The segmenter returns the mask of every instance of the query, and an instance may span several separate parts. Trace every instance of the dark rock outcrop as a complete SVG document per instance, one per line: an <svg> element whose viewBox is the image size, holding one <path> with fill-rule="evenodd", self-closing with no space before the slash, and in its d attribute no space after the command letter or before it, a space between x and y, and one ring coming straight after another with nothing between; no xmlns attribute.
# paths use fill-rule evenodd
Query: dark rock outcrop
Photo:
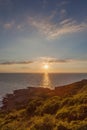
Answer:
<svg viewBox="0 0 87 130"><path fill-rule="evenodd" d="M23 108L24 107L28 104L31 99L39 97L43 98L43 99L54 96L59 96L61 97L68 96L72 95L71 96L80 92L82 92L87 91L87 81L86 79L78 82L63 86L59 87L57 87L53 90L46 88L39 88L41 87L36 88L32 87L28 87L27 89L22 89L16 90L12 93L14 94L7 94L3 99L3 107L1 108L3 112L4 111L11 111L17 109Z"/></svg>

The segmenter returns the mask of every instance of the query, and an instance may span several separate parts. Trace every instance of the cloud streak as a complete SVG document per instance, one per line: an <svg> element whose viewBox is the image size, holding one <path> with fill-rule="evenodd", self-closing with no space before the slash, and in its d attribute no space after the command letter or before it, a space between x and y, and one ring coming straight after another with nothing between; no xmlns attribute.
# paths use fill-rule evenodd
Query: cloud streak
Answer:
<svg viewBox="0 0 87 130"><path fill-rule="evenodd" d="M30 27L31 28L32 26L32 31L35 30L37 30L37 32L45 37L45 38L50 39L56 39L62 36L70 34L82 32L87 31L87 21L79 23L77 21L70 18L66 18L68 19L64 18L62 21L60 17L60 21L56 22L53 22L54 16L55 18L57 14L57 10L54 10L50 16L49 17L45 17L41 18L41 17L37 19L38 18L31 16L32 17L28 17L28 21L26 18L25 23L21 21L18 24L16 20L11 21L6 23L2 23L1 21L0 26L4 26L2 27L6 30L15 29L15 31L24 30L24 31ZM66 10L62 9L60 13L62 18L63 17L66 15L66 12L67 14Z"/></svg>
<svg viewBox="0 0 87 130"><path fill-rule="evenodd" d="M6 23L2 26L6 29L10 29L14 27L15 23L14 21Z"/></svg>
<svg viewBox="0 0 87 130"><path fill-rule="evenodd" d="M70 34L78 32L81 32L87 30L87 22L77 23L78 22L74 20L69 18L70 19L65 19L57 23L50 22L52 21L48 19L39 19L39 20L34 17L29 17L28 21L30 25L37 29L37 31L38 31L42 34L43 34L49 39L54 39L58 38L58 37L63 35Z"/></svg>
<svg viewBox="0 0 87 130"><path fill-rule="evenodd" d="M35 61L17 61L19 62L15 61L7 61L5 62L1 62L0 65L8 65L21 64L30 64L34 62Z"/></svg>
<svg viewBox="0 0 87 130"><path fill-rule="evenodd" d="M0 62L0 65L24 65L38 63L44 63L53 64L66 63L70 63L83 62L87 62L87 60L71 59L59 59L51 57L40 57L38 58L37 58L34 60L20 61L12 61Z"/></svg>
<svg viewBox="0 0 87 130"><path fill-rule="evenodd" d="M69 63L82 62L87 62L86 58L85 60L73 59L67 59L69 58L64 59L60 59L52 57L39 57L41 58L37 58L36 61L39 62L52 64L53 62L53 64L60 63Z"/></svg>

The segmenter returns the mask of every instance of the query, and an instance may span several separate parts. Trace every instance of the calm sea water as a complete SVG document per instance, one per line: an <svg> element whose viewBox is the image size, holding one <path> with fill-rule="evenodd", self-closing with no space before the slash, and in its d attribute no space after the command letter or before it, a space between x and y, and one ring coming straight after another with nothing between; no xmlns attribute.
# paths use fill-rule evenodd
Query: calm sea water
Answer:
<svg viewBox="0 0 87 130"><path fill-rule="evenodd" d="M87 73L83 74L82 73L80 74L55 74L57 73L49 74L32 74L34 73L28 74L14 74L2 73L4 74L0 74L0 101L1 101L3 96L4 96L8 93L12 93L13 91L14 90L24 88L26 88L30 86L31 87L44 87L53 88L59 86L65 85L71 83L82 80L83 79L87 79Z"/></svg>

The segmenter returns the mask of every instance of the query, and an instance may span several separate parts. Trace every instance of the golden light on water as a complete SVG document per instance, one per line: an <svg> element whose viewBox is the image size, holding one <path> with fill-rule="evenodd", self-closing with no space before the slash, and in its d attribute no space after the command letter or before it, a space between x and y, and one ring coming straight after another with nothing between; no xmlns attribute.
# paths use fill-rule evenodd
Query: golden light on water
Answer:
<svg viewBox="0 0 87 130"><path fill-rule="evenodd" d="M52 85L49 73L44 73L43 77L43 81L42 86L45 88L54 89L54 87Z"/></svg>
<svg viewBox="0 0 87 130"><path fill-rule="evenodd" d="M49 75L48 73L44 73L43 78L43 87L46 88L51 88L51 84L50 80Z"/></svg>

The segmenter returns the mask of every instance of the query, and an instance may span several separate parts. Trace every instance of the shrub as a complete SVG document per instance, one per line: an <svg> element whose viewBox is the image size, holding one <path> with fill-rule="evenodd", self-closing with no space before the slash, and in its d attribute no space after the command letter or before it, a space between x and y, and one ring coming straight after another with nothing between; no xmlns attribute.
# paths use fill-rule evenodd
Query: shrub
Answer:
<svg viewBox="0 0 87 130"><path fill-rule="evenodd" d="M33 116L35 113L36 108L40 106L43 102L43 99L41 99L37 98L39 99L34 99L30 101L27 108L26 107L26 112L29 116Z"/></svg>
<svg viewBox="0 0 87 130"><path fill-rule="evenodd" d="M55 96L57 97L53 97L45 101L44 104L42 104L38 109L37 107L36 113L39 113L40 115L49 114L55 114L59 108L60 106L60 101L59 97Z"/></svg>
<svg viewBox="0 0 87 130"><path fill-rule="evenodd" d="M82 120L86 118L87 116L87 105L83 104L81 105L68 107L64 107L57 112L56 117L57 119L68 120L69 122L73 120Z"/></svg>
<svg viewBox="0 0 87 130"><path fill-rule="evenodd" d="M30 130L53 130L56 124L55 119L53 116L49 115L45 115L42 117L38 117L34 118L33 122L30 128Z"/></svg>
<svg viewBox="0 0 87 130"><path fill-rule="evenodd" d="M81 126L76 130L87 130L87 123L86 125Z"/></svg>
<svg viewBox="0 0 87 130"><path fill-rule="evenodd" d="M59 124L56 128L56 130L71 130L69 129L65 126L63 124Z"/></svg>

